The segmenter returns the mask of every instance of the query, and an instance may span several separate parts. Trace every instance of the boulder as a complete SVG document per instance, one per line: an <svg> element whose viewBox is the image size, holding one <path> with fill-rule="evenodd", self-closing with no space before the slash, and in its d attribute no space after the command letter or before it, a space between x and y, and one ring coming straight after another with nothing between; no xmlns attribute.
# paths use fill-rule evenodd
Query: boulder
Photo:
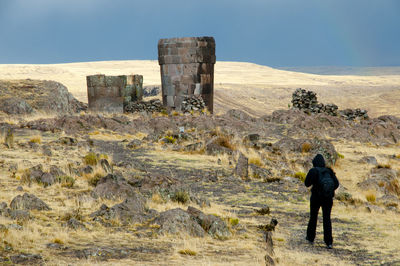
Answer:
<svg viewBox="0 0 400 266"><path fill-rule="evenodd" d="M369 164L376 165L378 164L376 158L373 156L366 156L362 157L359 161L359 163L364 163Z"/></svg>
<svg viewBox="0 0 400 266"><path fill-rule="evenodd" d="M190 214L179 208L172 209L162 212L154 221L154 223L159 225L158 233L163 234L189 234L190 236L201 237L205 236L205 231Z"/></svg>
<svg viewBox="0 0 400 266"><path fill-rule="evenodd" d="M25 80L18 80L0 81L1 92L0 95L0 110L9 114L28 114L37 111L56 113L76 113L86 109L86 105L75 99L65 86L60 83L54 81L38 80L33 80L27 79Z"/></svg>
<svg viewBox="0 0 400 266"><path fill-rule="evenodd" d="M218 239L225 239L231 236L231 233L225 222L220 218L214 215L207 215L202 212L199 210L193 207L189 206L187 210L187 211L209 235Z"/></svg>
<svg viewBox="0 0 400 266"><path fill-rule="evenodd" d="M33 194L24 193L24 195L23 196L19 195L14 198L11 202L9 207L13 210L51 210L51 208L44 202Z"/></svg>
<svg viewBox="0 0 400 266"><path fill-rule="evenodd" d="M92 196L96 198L99 197L108 199L127 198L136 195L135 189L127 182L125 178L118 174L108 174L108 175L100 179L92 192Z"/></svg>
<svg viewBox="0 0 400 266"><path fill-rule="evenodd" d="M121 203L117 204L110 208L103 204L98 211L94 212L90 216L94 218L97 217L101 217L107 220L117 219L125 224L132 223L141 223L148 219L155 216L155 211L146 211L145 198L138 193L136 193L130 197L126 199Z"/></svg>

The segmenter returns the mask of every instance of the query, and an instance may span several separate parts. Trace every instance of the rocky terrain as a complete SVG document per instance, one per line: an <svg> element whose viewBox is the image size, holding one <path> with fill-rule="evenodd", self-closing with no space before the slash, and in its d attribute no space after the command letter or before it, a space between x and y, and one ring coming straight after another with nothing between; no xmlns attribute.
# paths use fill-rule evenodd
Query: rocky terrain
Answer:
<svg viewBox="0 0 400 266"><path fill-rule="evenodd" d="M5 264L60 265L102 264L107 265L204 265L272 265L314 264L333 265L393 265L400 264L400 214L399 209L400 183L400 118L389 115L351 119L325 112L306 112L301 109L289 109L284 102L281 109L260 117L251 116L242 110L232 109L223 114L212 116L199 110L183 113L147 112L107 115L86 112L83 105L63 90L65 103L60 111L50 101L58 93L46 94L49 87L63 88L61 84L35 81L14 81L6 84L19 84L19 98L33 109L31 115L18 111L11 115L3 109L0 118L1 147L0 152L0 261ZM309 211L309 191L303 184L305 175L311 166L311 158L321 152L335 171L341 183L336 195L332 214L333 222L334 250L324 248L320 218L315 245L311 246L304 240ZM11 91L14 85L1 85ZM56 114L49 114L49 108L56 110ZM196 101L192 105L201 105L201 101ZM42 117L33 113L46 113ZM35 84L32 92L30 83Z"/></svg>

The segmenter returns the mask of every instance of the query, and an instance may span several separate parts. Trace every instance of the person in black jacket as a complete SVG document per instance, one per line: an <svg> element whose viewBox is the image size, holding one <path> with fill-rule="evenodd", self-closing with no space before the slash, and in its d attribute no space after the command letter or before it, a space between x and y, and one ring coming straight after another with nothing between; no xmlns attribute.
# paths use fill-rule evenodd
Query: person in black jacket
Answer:
<svg viewBox="0 0 400 266"><path fill-rule="evenodd" d="M317 154L313 160L313 168L309 170L305 180L305 185L309 188L312 184L310 203L310 217L307 229L307 235L306 239L311 243L315 240L317 221L319 209L322 206L323 218L324 241L327 246L331 250L333 241L332 234L331 217L331 211L333 203L333 197L323 197L320 192L321 190L319 179L321 169L327 169L330 175L333 180L334 190L338 188L339 184L338 180L333 170L325 167L325 162L324 158L321 154Z"/></svg>

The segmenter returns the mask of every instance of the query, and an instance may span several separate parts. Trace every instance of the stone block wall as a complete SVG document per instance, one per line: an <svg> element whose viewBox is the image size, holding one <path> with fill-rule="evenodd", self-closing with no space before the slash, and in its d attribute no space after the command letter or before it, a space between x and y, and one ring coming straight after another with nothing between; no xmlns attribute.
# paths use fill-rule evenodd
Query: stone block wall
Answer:
<svg viewBox="0 0 400 266"><path fill-rule="evenodd" d="M182 38L160 39L158 43L158 57L161 73L162 89L163 105L181 111L181 106L185 96L196 95L200 95L203 99L209 111L213 113L213 94L214 72L214 65L216 61L215 50L215 41L213 37L189 37L187 38Z"/></svg>
<svg viewBox="0 0 400 266"><path fill-rule="evenodd" d="M89 109L94 111L113 112L122 113L124 109L130 102L143 100L143 76L139 75L126 75L114 76L96 75L87 76L87 85Z"/></svg>

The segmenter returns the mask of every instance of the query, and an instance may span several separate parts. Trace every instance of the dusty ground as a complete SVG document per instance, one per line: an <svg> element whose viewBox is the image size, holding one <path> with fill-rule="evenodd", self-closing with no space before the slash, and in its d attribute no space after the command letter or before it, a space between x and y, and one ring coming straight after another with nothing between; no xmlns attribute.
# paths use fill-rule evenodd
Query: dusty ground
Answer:
<svg viewBox="0 0 400 266"><path fill-rule="evenodd" d="M389 114L400 116L400 109L397 104L400 100L400 75L399 68L394 68L390 72L387 68L384 72L374 71L375 76L335 75L318 75L280 70L250 63L228 62L219 61L215 66L215 113L224 113L228 110L234 108L242 109L255 116L261 116L265 114L269 114L274 110L280 109L290 101L291 93L298 87L315 90L321 102L337 104L341 109L358 107L367 109L372 116L378 116L384 114ZM54 80L63 83L78 100L87 102L86 75L97 74L117 75L126 74L140 74L144 76L144 85L157 85L161 84L158 61L116 61L77 63L49 65L0 65L0 79L23 79L27 78L36 79Z"/></svg>

